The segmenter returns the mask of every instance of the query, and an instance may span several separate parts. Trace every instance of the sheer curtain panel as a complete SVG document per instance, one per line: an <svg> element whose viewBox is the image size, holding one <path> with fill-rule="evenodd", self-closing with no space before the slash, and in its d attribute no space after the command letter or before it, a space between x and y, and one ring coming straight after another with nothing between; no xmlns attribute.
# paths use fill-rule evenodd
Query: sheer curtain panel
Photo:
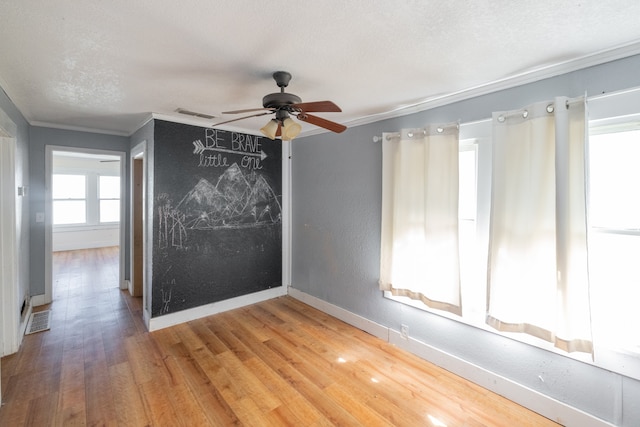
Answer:
<svg viewBox="0 0 640 427"><path fill-rule="evenodd" d="M403 130L399 133L383 133L383 175L380 288L398 296L404 296L421 301L431 307L461 314L460 283L458 248L458 124L428 126L424 128Z"/></svg>
<svg viewBox="0 0 640 427"><path fill-rule="evenodd" d="M551 342L557 347L566 351L592 352L587 254L586 195L586 112L585 99L556 98L555 101L536 103L518 111L493 113L493 161L488 274L488 304L487 323L499 331L523 332Z"/></svg>

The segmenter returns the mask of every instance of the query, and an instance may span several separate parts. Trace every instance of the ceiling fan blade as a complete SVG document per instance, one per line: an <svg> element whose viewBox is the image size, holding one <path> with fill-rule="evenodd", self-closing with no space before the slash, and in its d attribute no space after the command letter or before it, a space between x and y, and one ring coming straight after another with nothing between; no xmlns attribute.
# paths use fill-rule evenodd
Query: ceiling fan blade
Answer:
<svg viewBox="0 0 640 427"><path fill-rule="evenodd" d="M292 104L291 107L299 109L303 112L343 112L336 104L331 101L318 101L316 102L309 102Z"/></svg>
<svg viewBox="0 0 640 427"><path fill-rule="evenodd" d="M213 124L212 126L214 127L219 125L237 121L249 118L262 116L265 115L271 114L274 112L272 111L267 111L269 112L265 112L247 116L242 117L229 120Z"/></svg>
<svg viewBox="0 0 640 427"><path fill-rule="evenodd" d="M222 114L235 114L252 112L256 111L271 110L273 111L275 109L271 108L254 108L250 109L247 109L230 111L222 112Z"/></svg>
<svg viewBox="0 0 640 427"><path fill-rule="evenodd" d="M322 127L331 131L338 133L340 133L347 129L347 127L338 123L324 119L320 117L311 115L304 113L300 113L297 117L299 120L310 123L317 126Z"/></svg>

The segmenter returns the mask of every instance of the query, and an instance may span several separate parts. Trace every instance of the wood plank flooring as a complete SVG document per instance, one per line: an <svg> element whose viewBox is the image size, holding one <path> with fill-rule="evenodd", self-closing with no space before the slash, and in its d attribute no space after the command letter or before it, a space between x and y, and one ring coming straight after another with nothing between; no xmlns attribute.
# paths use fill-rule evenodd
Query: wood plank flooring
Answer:
<svg viewBox="0 0 640 427"><path fill-rule="evenodd" d="M0 409L0 426L333 426L550 426L556 424L522 407L289 297L283 297L151 333L146 332L142 321L141 300L117 289L117 248L56 253L54 274L55 280L51 330L26 336L19 353L2 358L3 405Z"/></svg>

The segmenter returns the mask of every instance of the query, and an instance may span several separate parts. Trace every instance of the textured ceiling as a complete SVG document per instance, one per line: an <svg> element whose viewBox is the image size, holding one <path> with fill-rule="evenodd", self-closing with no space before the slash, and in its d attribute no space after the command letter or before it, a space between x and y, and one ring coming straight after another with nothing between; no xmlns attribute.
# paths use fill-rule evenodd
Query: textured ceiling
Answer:
<svg viewBox="0 0 640 427"><path fill-rule="evenodd" d="M0 85L32 125L78 128L128 135L137 129L152 112L162 117L186 118L174 111L179 108L214 115L217 119L200 121L205 125L232 118L221 111L260 107L263 95L279 91L270 75L277 70L287 70L294 76L287 90L307 101L333 100L344 112L317 114L348 126L373 120L407 108L490 85L564 65L585 63L585 58L608 58L640 53L640 2L634 0L531 1L493 0L402 0L328 0L313 2L246 0L223 1L215 0L135 0L0 0ZM266 121L263 117L231 123L221 128L253 133ZM313 132L315 127L305 124L302 132Z"/></svg>

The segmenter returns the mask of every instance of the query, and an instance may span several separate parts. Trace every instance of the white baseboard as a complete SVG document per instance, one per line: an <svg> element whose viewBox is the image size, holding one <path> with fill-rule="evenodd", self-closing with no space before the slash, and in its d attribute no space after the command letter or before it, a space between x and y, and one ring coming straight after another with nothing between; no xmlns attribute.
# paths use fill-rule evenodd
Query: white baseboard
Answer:
<svg viewBox="0 0 640 427"><path fill-rule="evenodd" d="M47 304L46 303L46 301L45 294L41 294L39 295L34 295L30 297L31 307L35 307Z"/></svg>
<svg viewBox="0 0 640 427"><path fill-rule="evenodd" d="M389 342L389 328L374 322L368 319L331 304L318 298L312 296L294 288L288 287L288 294L294 298L326 313L362 330L372 335L385 341Z"/></svg>
<svg viewBox="0 0 640 427"><path fill-rule="evenodd" d="M379 324L296 289L289 287L288 292L290 296L373 335L396 346L412 353L486 389L501 395L525 407L565 426L595 427L614 426L596 417L485 369L413 338L404 339L400 332Z"/></svg>
<svg viewBox="0 0 640 427"><path fill-rule="evenodd" d="M213 303L173 313L151 318L148 323L149 331L157 330L216 314L245 306L281 296L286 295L287 291L285 285L274 288Z"/></svg>
<svg viewBox="0 0 640 427"><path fill-rule="evenodd" d="M52 252L65 251L79 250L88 249L95 249L99 248L108 247L118 246L119 242L118 240L85 241L87 240L78 239L77 241L69 242L56 243L52 248Z"/></svg>
<svg viewBox="0 0 640 427"><path fill-rule="evenodd" d="M150 323L151 317L149 312L145 306L143 309L143 318L144 324L146 327L149 332L150 330Z"/></svg>
<svg viewBox="0 0 640 427"><path fill-rule="evenodd" d="M18 338L18 348L20 348L21 343L24 337L29 321L32 311L33 306L32 303L32 299L28 299L28 301L27 305L25 309L26 311L25 316L21 317L21 321L20 326Z"/></svg>

